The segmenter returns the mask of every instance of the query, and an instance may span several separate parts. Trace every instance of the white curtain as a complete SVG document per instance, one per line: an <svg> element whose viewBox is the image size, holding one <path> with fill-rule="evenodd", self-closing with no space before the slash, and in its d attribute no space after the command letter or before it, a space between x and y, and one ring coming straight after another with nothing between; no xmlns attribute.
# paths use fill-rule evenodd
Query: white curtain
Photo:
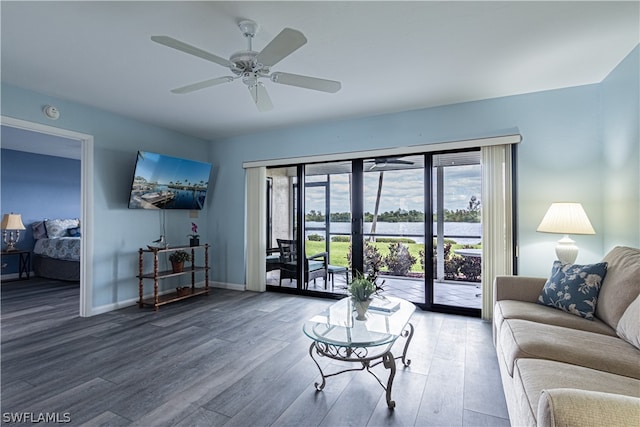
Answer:
<svg viewBox="0 0 640 427"><path fill-rule="evenodd" d="M246 223L245 227L246 245L245 250L246 268L246 290L252 291L263 292L266 290L266 174L266 167L254 167L246 169L246 202L245 219Z"/></svg>
<svg viewBox="0 0 640 427"><path fill-rule="evenodd" d="M513 238L512 185L512 159L511 155L512 145L504 145L486 146L481 148L482 183L482 217L483 231L482 254L482 319L487 320L492 319L494 302L493 289L493 283L496 276L513 274Z"/></svg>

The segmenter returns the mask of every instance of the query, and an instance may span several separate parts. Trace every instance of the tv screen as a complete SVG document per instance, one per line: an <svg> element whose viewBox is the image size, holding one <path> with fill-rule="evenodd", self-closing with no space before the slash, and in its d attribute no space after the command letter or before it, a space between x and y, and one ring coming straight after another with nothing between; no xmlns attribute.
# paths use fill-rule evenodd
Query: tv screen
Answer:
<svg viewBox="0 0 640 427"><path fill-rule="evenodd" d="M128 207L134 209L178 209L199 210L203 208L208 187L210 174L212 165L208 163L173 157L145 151L138 151L130 197Z"/></svg>

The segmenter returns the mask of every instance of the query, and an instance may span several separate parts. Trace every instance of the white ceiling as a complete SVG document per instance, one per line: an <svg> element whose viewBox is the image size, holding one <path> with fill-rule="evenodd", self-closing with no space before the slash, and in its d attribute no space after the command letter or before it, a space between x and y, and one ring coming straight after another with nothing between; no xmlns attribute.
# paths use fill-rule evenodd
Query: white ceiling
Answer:
<svg viewBox="0 0 640 427"><path fill-rule="evenodd" d="M600 82L640 41L640 2L417 2L321 2L244 2L19 2L1 1L2 82L85 104L199 137L211 139L321 121L359 117ZM236 24L241 19L253 19L262 26L252 45L258 52L286 26L303 31L309 42L272 68L281 71L342 81L342 89L336 95L265 82L275 108L267 113L258 112L245 86L239 80L181 96L168 92L175 87L229 74L228 70L218 65L151 42L151 35L167 35L226 58L247 46Z"/></svg>

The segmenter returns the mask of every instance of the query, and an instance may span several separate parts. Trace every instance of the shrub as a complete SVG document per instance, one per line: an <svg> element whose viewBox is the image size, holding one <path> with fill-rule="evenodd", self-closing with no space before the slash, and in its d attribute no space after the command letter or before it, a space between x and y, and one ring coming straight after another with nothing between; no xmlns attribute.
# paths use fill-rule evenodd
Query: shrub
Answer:
<svg viewBox="0 0 640 427"><path fill-rule="evenodd" d="M365 242L364 251L364 273L368 276L372 276L377 277L383 265L383 258L378 249L372 244ZM349 248L349 252L347 256L349 267L352 268L352 250L350 244Z"/></svg>
<svg viewBox="0 0 640 427"><path fill-rule="evenodd" d="M337 236L333 236L331 239L332 242L340 242L347 243L351 241L350 236L347 236L339 235Z"/></svg>
<svg viewBox="0 0 640 427"><path fill-rule="evenodd" d="M325 240L324 236L317 234L311 234L307 236L307 240L312 241L323 241Z"/></svg>
<svg viewBox="0 0 640 427"><path fill-rule="evenodd" d="M410 254L408 247L401 243L397 242L389 245L389 253L384 260L388 268L390 273L400 276L405 276L410 270L412 266L416 262L416 258Z"/></svg>
<svg viewBox="0 0 640 427"><path fill-rule="evenodd" d="M375 239L376 242L383 243L397 243L416 244L415 240L409 238L399 237L380 237Z"/></svg>

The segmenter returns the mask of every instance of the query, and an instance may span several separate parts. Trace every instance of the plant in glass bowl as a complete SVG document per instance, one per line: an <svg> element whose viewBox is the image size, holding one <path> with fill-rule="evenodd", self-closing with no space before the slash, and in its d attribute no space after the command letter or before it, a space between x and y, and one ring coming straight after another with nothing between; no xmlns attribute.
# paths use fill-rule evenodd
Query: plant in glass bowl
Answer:
<svg viewBox="0 0 640 427"><path fill-rule="evenodd" d="M382 286L376 283L377 276L373 274L367 275L357 272L356 272L351 283L347 285L346 290L351 298L357 313L356 320L366 320L366 312L372 300L373 295L377 295L384 290Z"/></svg>
<svg viewBox="0 0 640 427"><path fill-rule="evenodd" d="M184 262L191 261L191 256L188 252L181 250L173 252L169 255L169 259L172 264L172 269L174 273L178 273L184 271Z"/></svg>

